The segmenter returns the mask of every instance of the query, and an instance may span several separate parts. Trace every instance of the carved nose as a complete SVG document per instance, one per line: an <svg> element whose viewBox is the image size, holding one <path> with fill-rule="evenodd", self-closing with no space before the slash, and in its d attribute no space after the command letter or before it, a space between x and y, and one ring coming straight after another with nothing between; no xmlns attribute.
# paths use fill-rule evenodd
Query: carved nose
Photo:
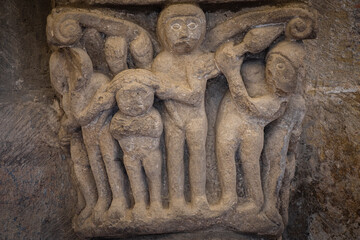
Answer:
<svg viewBox="0 0 360 240"><path fill-rule="evenodd" d="M187 27L182 27L182 28L179 34L180 35L180 39L187 39L188 37L188 31Z"/></svg>

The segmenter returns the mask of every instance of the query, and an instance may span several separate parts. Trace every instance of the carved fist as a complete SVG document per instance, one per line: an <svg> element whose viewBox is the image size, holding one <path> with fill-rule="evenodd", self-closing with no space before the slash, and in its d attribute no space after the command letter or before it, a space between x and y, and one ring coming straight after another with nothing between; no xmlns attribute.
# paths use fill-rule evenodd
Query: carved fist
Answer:
<svg viewBox="0 0 360 240"><path fill-rule="evenodd" d="M210 79L216 77L219 73L219 71L216 66L214 58L214 54L210 53L208 54L202 55L197 59L195 60L193 65L192 68L193 72L193 76L197 79Z"/></svg>
<svg viewBox="0 0 360 240"><path fill-rule="evenodd" d="M115 104L115 98L113 93L105 92L103 92L95 95L96 98L93 100L97 101L98 104L102 106L103 110L111 109Z"/></svg>
<svg viewBox="0 0 360 240"><path fill-rule="evenodd" d="M222 73L227 72L232 69L237 68L241 65L242 61L243 58L239 58L240 53L239 55L235 49L234 42L228 42L219 47L220 48L216 51L215 58L215 59L217 66ZM239 47L240 45L236 46Z"/></svg>

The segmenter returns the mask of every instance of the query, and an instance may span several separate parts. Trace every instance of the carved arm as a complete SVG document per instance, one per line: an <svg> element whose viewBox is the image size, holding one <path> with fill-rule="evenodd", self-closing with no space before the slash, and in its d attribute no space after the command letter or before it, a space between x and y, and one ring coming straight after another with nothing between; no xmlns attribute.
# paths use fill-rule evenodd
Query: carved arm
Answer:
<svg viewBox="0 0 360 240"><path fill-rule="evenodd" d="M225 41L245 32L252 28L254 26L280 24L285 25L285 34L287 38L296 40L316 37L317 25L316 19L318 14L314 11L309 9L305 6L300 5L296 5L289 5L285 7L268 9L246 13L234 17L218 25L209 31L204 45L210 50L214 50Z"/></svg>
<svg viewBox="0 0 360 240"><path fill-rule="evenodd" d="M110 109L114 107L116 103L115 99L115 95L112 93L106 92L107 85L105 85L98 89L91 101L82 111L78 112L74 111L74 114L77 120L81 126L87 125L88 124L94 119L103 111Z"/></svg>
<svg viewBox="0 0 360 240"><path fill-rule="evenodd" d="M243 56L239 58L237 56L240 51L236 52L234 50L234 45L233 41L228 43L224 44L218 49L216 53L215 58L217 65L227 79L231 95L236 104L236 105L247 108L252 112L258 112L258 111L255 105L251 100L251 98L248 93L244 84L240 71L243 61L244 57ZM240 50L242 45L244 44L240 44L240 46L237 46L237 50Z"/></svg>
<svg viewBox="0 0 360 240"><path fill-rule="evenodd" d="M181 85L173 84L169 82L166 75L159 73L155 73L158 78L159 78L161 83L159 87L156 91L156 95L163 100L174 100L183 103L195 106L201 102L202 92L201 86L198 84L202 81L198 79L192 79L188 81L190 86L189 87L183 84Z"/></svg>

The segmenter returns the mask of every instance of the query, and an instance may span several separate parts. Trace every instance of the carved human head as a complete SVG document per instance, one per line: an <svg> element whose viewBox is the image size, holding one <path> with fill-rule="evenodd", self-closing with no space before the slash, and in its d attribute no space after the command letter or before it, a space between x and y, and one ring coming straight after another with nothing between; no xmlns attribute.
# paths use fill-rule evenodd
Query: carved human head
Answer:
<svg viewBox="0 0 360 240"><path fill-rule="evenodd" d="M160 14L157 25L157 33L160 40L164 48L169 51L179 55L191 53L195 49L201 44L204 38L206 30L206 20L204 12L197 6L192 4L174 4L176 5L171 5L165 8Z"/></svg>
<svg viewBox="0 0 360 240"><path fill-rule="evenodd" d="M305 55L304 49L301 43L290 41L283 41L279 43L268 52L266 59L266 79L269 84L273 86L278 94L282 95L286 95L290 93L293 93L296 89L298 79L297 78L298 69L302 66Z"/></svg>
<svg viewBox="0 0 360 240"><path fill-rule="evenodd" d="M154 99L154 94L155 90L149 83L152 81L151 76L146 74L148 72L145 70L140 70L142 71L132 69L132 70L123 71L121 75L120 82L120 86L116 93L116 100L120 111L124 114L130 116L137 116L141 115L145 113L152 107Z"/></svg>

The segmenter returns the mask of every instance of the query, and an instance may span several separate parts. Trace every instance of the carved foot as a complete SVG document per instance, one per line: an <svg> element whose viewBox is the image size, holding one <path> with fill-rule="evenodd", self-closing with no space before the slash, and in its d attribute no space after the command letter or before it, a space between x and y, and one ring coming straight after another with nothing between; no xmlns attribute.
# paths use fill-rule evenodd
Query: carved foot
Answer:
<svg viewBox="0 0 360 240"><path fill-rule="evenodd" d="M189 207L188 207L184 198L173 198L175 199L171 199L169 211L174 215L183 215L190 214Z"/></svg>
<svg viewBox="0 0 360 240"><path fill-rule="evenodd" d="M142 221L146 218L147 211L145 203L135 203L134 207L131 210L132 215L134 220L137 221L137 220Z"/></svg>
<svg viewBox="0 0 360 240"><path fill-rule="evenodd" d="M209 212L210 208L209 203L208 205L207 197L205 196L197 196L199 197L195 197L192 206L192 210L197 214L205 214Z"/></svg>
<svg viewBox="0 0 360 240"><path fill-rule="evenodd" d="M265 214L265 215L268 220L268 224L266 225L264 225L264 232L259 234L269 234L267 229L274 229L279 228L276 230L271 230L273 231L273 235L277 235L283 232L284 228L284 225L283 220L277 209L266 209L261 213ZM275 226L277 227L274 227Z"/></svg>
<svg viewBox="0 0 360 240"><path fill-rule="evenodd" d="M86 206L77 217L74 218L74 220L75 224L76 224L80 226L81 225L85 222L85 220L91 216L93 210L91 206Z"/></svg>
<svg viewBox="0 0 360 240"><path fill-rule="evenodd" d="M118 199L113 199L113 200L109 209L106 213L107 218L108 218L111 220L116 220L124 217L126 212L127 203L126 203L125 199L121 199L117 198Z"/></svg>
<svg viewBox="0 0 360 240"><path fill-rule="evenodd" d="M260 235L267 235L278 236L283 232L284 228L281 218L276 220L274 219L270 219L265 212L261 212L253 219L254 225L255 227L252 229L257 231L254 233L256 233Z"/></svg>
<svg viewBox="0 0 360 240"><path fill-rule="evenodd" d="M108 201L104 198L99 198L93 210L92 215L91 217L95 225L98 225L102 223L102 220L103 216L107 210L108 208Z"/></svg>
<svg viewBox="0 0 360 240"><path fill-rule="evenodd" d="M218 203L210 207L211 211L217 213L222 213L227 211L233 207L237 202L237 195L231 194L227 194L229 195L224 195Z"/></svg>
<svg viewBox="0 0 360 240"><path fill-rule="evenodd" d="M154 219L155 218L159 218L164 216L165 212L161 201L153 201L155 202L151 202L150 207L148 213L150 217Z"/></svg>
<svg viewBox="0 0 360 240"><path fill-rule="evenodd" d="M259 213L261 209L261 206L257 205L254 201L248 200L250 201L247 201L238 205L236 208L237 214L243 216L241 217L246 217L251 215L255 215Z"/></svg>

